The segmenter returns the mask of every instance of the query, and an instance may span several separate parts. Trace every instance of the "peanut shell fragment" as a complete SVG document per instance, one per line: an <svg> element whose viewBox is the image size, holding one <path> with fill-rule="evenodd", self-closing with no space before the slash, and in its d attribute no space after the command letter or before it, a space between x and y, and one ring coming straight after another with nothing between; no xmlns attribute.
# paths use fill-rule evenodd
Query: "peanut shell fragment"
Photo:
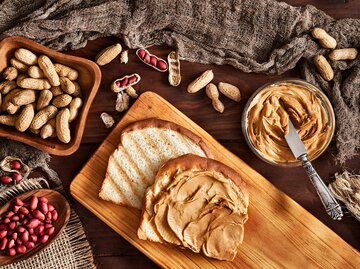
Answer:
<svg viewBox="0 0 360 269"><path fill-rule="evenodd" d="M137 98L138 96L138 95L135 89L131 86L130 86L126 88L125 91L129 96L133 98Z"/></svg>
<svg viewBox="0 0 360 269"><path fill-rule="evenodd" d="M100 117L104 124L105 124L106 128L111 128L114 124L115 122L112 116L105 112L104 112L102 113L101 113Z"/></svg>
<svg viewBox="0 0 360 269"><path fill-rule="evenodd" d="M120 62L126 64L128 63L128 50L124 50L126 51L121 52L120 58Z"/></svg>
<svg viewBox="0 0 360 269"><path fill-rule="evenodd" d="M119 92L117 95L116 104L116 108L115 106L116 111L121 112L122 112L128 109L129 105L129 95L125 92Z"/></svg>
<svg viewBox="0 0 360 269"><path fill-rule="evenodd" d="M169 71L168 80L170 84L171 85L175 87L179 85L181 82L180 63L179 57L176 51L173 51L169 53L167 58L169 66Z"/></svg>

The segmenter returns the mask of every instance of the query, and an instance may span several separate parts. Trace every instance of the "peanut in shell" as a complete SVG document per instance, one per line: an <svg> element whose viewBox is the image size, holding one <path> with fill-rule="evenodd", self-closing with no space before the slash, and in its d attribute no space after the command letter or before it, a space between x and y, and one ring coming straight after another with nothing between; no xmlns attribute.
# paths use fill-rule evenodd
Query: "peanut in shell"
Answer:
<svg viewBox="0 0 360 269"><path fill-rule="evenodd" d="M15 126L18 131L23 132L27 130L29 128L32 121L34 117L35 113L33 104L28 104L23 108L16 121Z"/></svg>
<svg viewBox="0 0 360 269"><path fill-rule="evenodd" d="M56 63L54 65L56 71L60 78L61 77L66 77L72 81L77 79L79 74L78 75L78 71L73 68L70 67L62 64Z"/></svg>
<svg viewBox="0 0 360 269"><path fill-rule="evenodd" d="M62 108L67 106L71 103L72 99L72 97L68 94L62 94L55 97L52 102L53 105L58 108Z"/></svg>
<svg viewBox="0 0 360 269"><path fill-rule="evenodd" d="M58 111L58 109L54 106L50 105L41 110L35 115L33 120L30 126L30 128L34 130L38 130L44 125L51 119L55 117Z"/></svg>
<svg viewBox="0 0 360 269"><path fill-rule="evenodd" d="M18 70L16 68L12 67L8 67L4 69L3 73L3 77L6 81L7 80L11 81L16 79L18 75Z"/></svg>
<svg viewBox="0 0 360 269"><path fill-rule="evenodd" d="M212 70L208 70L204 72L201 75L188 85L187 90L190 93L195 93L197 92L206 86L206 85L210 83L214 77Z"/></svg>
<svg viewBox="0 0 360 269"><path fill-rule="evenodd" d="M100 66L101 66L105 65L109 63L113 60L120 54L122 50L122 46L118 43L104 49L97 55L95 59L97 64Z"/></svg>
<svg viewBox="0 0 360 269"><path fill-rule="evenodd" d="M21 48L20 48L16 50L14 56L15 54L15 58L21 62L27 65L36 65L37 63L38 58L34 53L27 49Z"/></svg>
<svg viewBox="0 0 360 269"><path fill-rule="evenodd" d="M66 77L60 77L60 86L63 92L64 91L65 93L72 94L74 93L76 89L74 84L71 80Z"/></svg>
<svg viewBox="0 0 360 269"><path fill-rule="evenodd" d="M29 67L29 66L23 63L15 58L11 58L10 61L11 66L12 66L17 69L20 73L27 73L27 71Z"/></svg>
<svg viewBox="0 0 360 269"><path fill-rule="evenodd" d="M231 84L222 82L221 81L218 85L218 90L228 98L234 101L239 102L241 99L241 93L239 89L235 86Z"/></svg>
<svg viewBox="0 0 360 269"><path fill-rule="evenodd" d="M19 106L30 104L36 101L37 96L35 91L33 90L21 90L15 95L14 96L11 101L14 105Z"/></svg>
<svg viewBox="0 0 360 269"><path fill-rule="evenodd" d="M71 139L70 126L69 127L70 112L68 108L65 108L60 111L59 112L56 117L56 130L57 136L60 141L64 143L69 143Z"/></svg>
<svg viewBox="0 0 360 269"><path fill-rule="evenodd" d="M1 124L9 126L15 126L16 121L18 116L16 115L0 115L0 124Z"/></svg>
<svg viewBox="0 0 360 269"><path fill-rule="evenodd" d="M51 85L52 86L59 86L60 84L59 76L58 75L55 69L54 65L48 56L44 55L40 55L38 59L38 64L41 69Z"/></svg>

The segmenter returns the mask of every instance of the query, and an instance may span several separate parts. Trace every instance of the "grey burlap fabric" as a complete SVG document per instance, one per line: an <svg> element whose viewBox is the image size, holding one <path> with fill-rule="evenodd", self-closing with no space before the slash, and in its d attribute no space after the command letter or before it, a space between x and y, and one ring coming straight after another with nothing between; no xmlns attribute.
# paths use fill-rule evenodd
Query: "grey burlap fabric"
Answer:
<svg viewBox="0 0 360 269"><path fill-rule="evenodd" d="M5 0L0 6L0 31L4 35L19 35L28 37L56 49L74 49L85 46L87 40L102 36L115 35L123 39L126 45L132 48L163 44L176 48L183 59L203 63L228 64L247 72L259 72L269 74L279 74L294 67L300 59L304 78L322 88L326 93L335 107L337 122L336 142L338 151L338 160L342 162L358 153L360 146L359 102L360 96L359 86L360 81L359 58L351 62L343 62L334 64L336 74L333 82L325 82L313 69L311 59L315 54L325 52L309 35L309 30L315 26L321 26L337 39L339 47L360 47L360 20L352 19L335 20L312 6L296 7L271 0L221 0L209 1L187 0L182 1L170 0L103 1L79 0L31 0Z"/></svg>
<svg viewBox="0 0 360 269"><path fill-rule="evenodd" d="M95 268L90 246L86 238L83 228L79 219L74 210L72 209L69 222L60 236L45 249L34 256L23 261L0 267L3 269L15 269L19 268L34 269L82 269ZM49 155L36 149L17 142L0 139L0 161L6 156L11 156L20 158L30 167L30 177L32 171L43 174L43 177L33 178L24 177L20 184L10 186L0 185L0 206L1 206L17 195L31 190L43 188L51 188L63 192L61 183L56 172L49 168L48 163L51 160ZM6 173L0 170L0 176Z"/></svg>

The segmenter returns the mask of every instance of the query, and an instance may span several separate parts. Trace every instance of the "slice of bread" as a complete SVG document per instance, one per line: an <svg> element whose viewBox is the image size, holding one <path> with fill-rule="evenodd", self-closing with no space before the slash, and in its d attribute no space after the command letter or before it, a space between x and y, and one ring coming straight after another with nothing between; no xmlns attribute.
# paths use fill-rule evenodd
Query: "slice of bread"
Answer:
<svg viewBox="0 0 360 269"><path fill-rule="evenodd" d="M168 160L188 153L193 153L203 157L211 155L204 142L196 135L187 129L171 122L153 118L137 121L129 125L122 131L120 143L118 147L112 154L109 159L106 175L99 193L100 198L119 204L133 207L141 210L143 205L143 200L145 193L147 187L153 184L157 172L160 166Z"/></svg>
<svg viewBox="0 0 360 269"><path fill-rule="evenodd" d="M196 252L201 252L210 257L225 260L231 260L235 257L238 245L242 242L243 236L243 224L248 220L247 211L249 203L249 193L245 184L238 173L226 165L212 159L204 158L191 154L187 154L168 161L160 168L156 176L154 184L147 189L144 201L144 206L138 230L138 237L144 240L148 240L161 243L168 243L189 248ZM160 212L164 219L160 220L157 215L160 210L165 210L163 205L170 210L168 205L187 204L191 201L187 200L177 202L173 201L165 204L162 203L165 193L175 192L178 195L178 190L176 186L171 183L176 183L175 178L180 174L185 172L185 182L189 180L189 171L195 173L204 171L212 174L219 173L223 176L218 180L226 182L228 189L226 196L231 197L231 201L235 201L235 206L232 212L238 212L234 215L221 215L229 221L230 225L225 224L224 230L219 231L226 236L226 228L236 223L238 232L234 243L221 253L208 252L205 247L195 247L191 240L192 235L184 234L181 230L178 222L171 223L172 219L167 212L164 215ZM214 221L218 221L220 215L225 211L213 200L205 203L202 208L211 207L211 213L209 217L214 218ZM191 181L190 185L194 190L190 189L189 192L193 195L200 190L195 181ZM180 212L180 220L184 218L184 214L190 211L182 211L180 207L174 211ZM186 183L180 183L182 191ZM179 194L182 198L184 199L183 194ZM190 210L194 208L192 203ZM225 206L226 211L230 209ZM205 185L200 185L202 189Z"/></svg>

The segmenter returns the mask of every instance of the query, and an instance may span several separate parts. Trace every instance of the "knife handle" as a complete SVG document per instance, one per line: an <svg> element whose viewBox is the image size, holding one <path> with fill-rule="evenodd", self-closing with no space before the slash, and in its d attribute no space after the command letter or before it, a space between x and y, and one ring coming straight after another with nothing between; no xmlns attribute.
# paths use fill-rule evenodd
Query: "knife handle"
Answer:
<svg viewBox="0 0 360 269"><path fill-rule="evenodd" d="M329 191L329 190L324 183L316 171L313 167L311 163L308 159L306 154L302 155L298 158L302 161L302 164L307 174L316 190L319 197L326 210L326 212L330 215L332 219L337 220L341 220L343 213L340 205Z"/></svg>

